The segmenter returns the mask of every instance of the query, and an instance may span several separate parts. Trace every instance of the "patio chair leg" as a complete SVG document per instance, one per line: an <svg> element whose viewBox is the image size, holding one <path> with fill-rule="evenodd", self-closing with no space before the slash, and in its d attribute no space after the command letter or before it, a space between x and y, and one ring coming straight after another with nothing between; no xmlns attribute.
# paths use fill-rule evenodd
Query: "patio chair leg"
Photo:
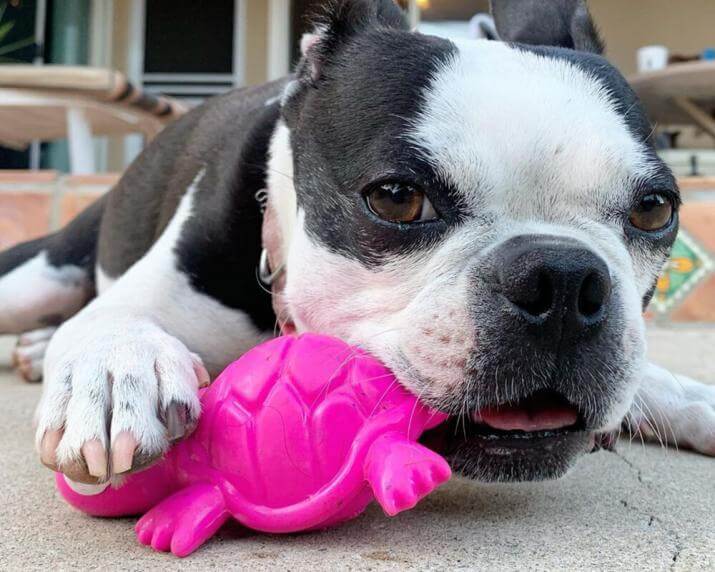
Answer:
<svg viewBox="0 0 715 572"><path fill-rule="evenodd" d="M67 118L69 149L70 165L72 174L91 174L95 172L94 159L94 149L90 125L83 110L79 108L67 108Z"/></svg>

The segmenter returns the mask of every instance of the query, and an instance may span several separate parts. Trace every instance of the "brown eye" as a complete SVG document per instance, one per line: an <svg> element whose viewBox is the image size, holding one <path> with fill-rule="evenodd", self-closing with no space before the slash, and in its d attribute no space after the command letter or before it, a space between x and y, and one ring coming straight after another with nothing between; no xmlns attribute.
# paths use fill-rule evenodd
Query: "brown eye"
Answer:
<svg viewBox="0 0 715 572"><path fill-rule="evenodd" d="M408 223L434 219L438 216L423 191L411 185L397 182L387 182L375 186L367 192L366 199L368 206L375 215L384 220L397 223Z"/></svg>
<svg viewBox="0 0 715 572"><path fill-rule="evenodd" d="M632 225L637 228L644 231L654 231L659 230L667 226L671 221L673 214L673 203L663 194L654 193L643 197L640 202L631 212L629 218Z"/></svg>

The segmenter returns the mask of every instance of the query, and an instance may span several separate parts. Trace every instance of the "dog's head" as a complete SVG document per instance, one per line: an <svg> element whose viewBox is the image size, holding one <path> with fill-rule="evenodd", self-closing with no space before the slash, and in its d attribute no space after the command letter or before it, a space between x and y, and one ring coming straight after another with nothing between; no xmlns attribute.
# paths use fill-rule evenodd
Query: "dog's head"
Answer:
<svg viewBox="0 0 715 572"><path fill-rule="evenodd" d="M304 57L283 101L283 124L272 144L275 203L286 239L287 279L284 304L299 329L333 334L366 348L392 368L403 383L430 404L452 414L454 423L432 438L464 475L493 480L550 478L563 474L578 455L592 447L596 435L616 430L632 402L644 360L643 312L676 233L679 196L673 176L653 151L651 128L639 103L621 75L597 53L601 48L585 6L578 0L496 2L495 18L502 38L516 42L477 41L456 43L412 32L391 0L344 0L333 2L325 19L303 43Z"/></svg>

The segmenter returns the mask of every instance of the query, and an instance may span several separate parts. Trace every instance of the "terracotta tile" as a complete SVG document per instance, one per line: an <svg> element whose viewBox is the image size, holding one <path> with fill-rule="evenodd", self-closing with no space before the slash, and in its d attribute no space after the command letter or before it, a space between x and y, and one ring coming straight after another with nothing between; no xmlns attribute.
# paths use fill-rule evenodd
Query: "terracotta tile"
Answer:
<svg viewBox="0 0 715 572"><path fill-rule="evenodd" d="M715 177L682 177L678 179L678 184L681 190L687 192L691 190L704 190L715 189Z"/></svg>
<svg viewBox="0 0 715 572"><path fill-rule="evenodd" d="M60 204L59 225L63 227L91 204L101 197L104 193L99 191L91 192L81 192L72 191L63 193Z"/></svg>
<svg viewBox="0 0 715 572"><path fill-rule="evenodd" d="M685 204L682 208L680 214L681 227L687 230L691 236L695 238L712 253L715 254L715 193L712 201L702 201Z"/></svg>
<svg viewBox="0 0 715 572"><path fill-rule="evenodd" d="M3 192L0 195L0 251L17 243L47 234L50 228L50 215L52 198L50 194L26 192L19 193Z"/></svg>
<svg viewBox="0 0 715 572"><path fill-rule="evenodd" d="M58 176L58 172L53 170L38 171L18 170L0 170L0 183L20 184L33 183L51 183L57 180Z"/></svg>
<svg viewBox="0 0 715 572"><path fill-rule="evenodd" d="M692 321L707 322L711 322L715 323L715 274L712 274L710 277L704 280L694 288L678 307L671 312L670 319L677 322Z"/></svg>
<svg viewBox="0 0 715 572"><path fill-rule="evenodd" d="M105 173L103 174L79 175L71 175L66 177L64 181L66 185L71 187L82 186L100 186L108 188L114 186L121 176L119 173Z"/></svg>

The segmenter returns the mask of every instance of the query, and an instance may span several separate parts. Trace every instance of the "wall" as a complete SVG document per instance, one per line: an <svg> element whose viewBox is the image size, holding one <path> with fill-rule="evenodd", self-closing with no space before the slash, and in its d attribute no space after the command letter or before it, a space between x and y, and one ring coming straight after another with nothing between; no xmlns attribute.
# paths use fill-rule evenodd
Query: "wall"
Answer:
<svg viewBox="0 0 715 572"><path fill-rule="evenodd" d="M22 171L2 170L0 175L0 251L19 242L32 239L60 229L91 203L112 187L120 176L116 174L88 175L62 175L56 171Z"/></svg>
<svg viewBox="0 0 715 572"><path fill-rule="evenodd" d="M651 44L663 44L673 53L684 55L701 53L704 47L715 47L715 0L590 0L589 4L594 18L601 31L606 43L608 59L617 66L627 76L636 72L636 50L640 47ZM690 127L680 128L679 146L685 148L715 148L715 140L700 130Z"/></svg>
<svg viewBox="0 0 715 572"><path fill-rule="evenodd" d="M479 12L485 12L489 10L489 0L430 0L427 5L429 7L421 9L422 18L429 21L436 20L466 20L470 18L475 14Z"/></svg>
<svg viewBox="0 0 715 572"><path fill-rule="evenodd" d="M268 54L268 0L244 0L247 2L246 9L247 16L246 39L247 56L246 61L246 85L252 85L259 84L265 81L267 76Z"/></svg>
<svg viewBox="0 0 715 572"><path fill-rule="evenodd" d="M635 51L641 46L651 44L664 44L673 52L684 54L699 54L705 46L715 47L715 0L591 0L589 4L593 16L596 21L607 44L607 57L626 74L634 73L636 69Z"/></svg>
<svg viewBox="0 0 715 572"><path fill-rule="evenodd" d="M638 47L650 44L662 44L679 53L700 53L705 46L715 46L715 0L588 0L589 7L607 43L609 59L627 74L636 72L635 52ZM454 19L464 19L466 15L488 10L488 0L431 0L429 9L423 10L423 18L429 20Z"/></svg>

